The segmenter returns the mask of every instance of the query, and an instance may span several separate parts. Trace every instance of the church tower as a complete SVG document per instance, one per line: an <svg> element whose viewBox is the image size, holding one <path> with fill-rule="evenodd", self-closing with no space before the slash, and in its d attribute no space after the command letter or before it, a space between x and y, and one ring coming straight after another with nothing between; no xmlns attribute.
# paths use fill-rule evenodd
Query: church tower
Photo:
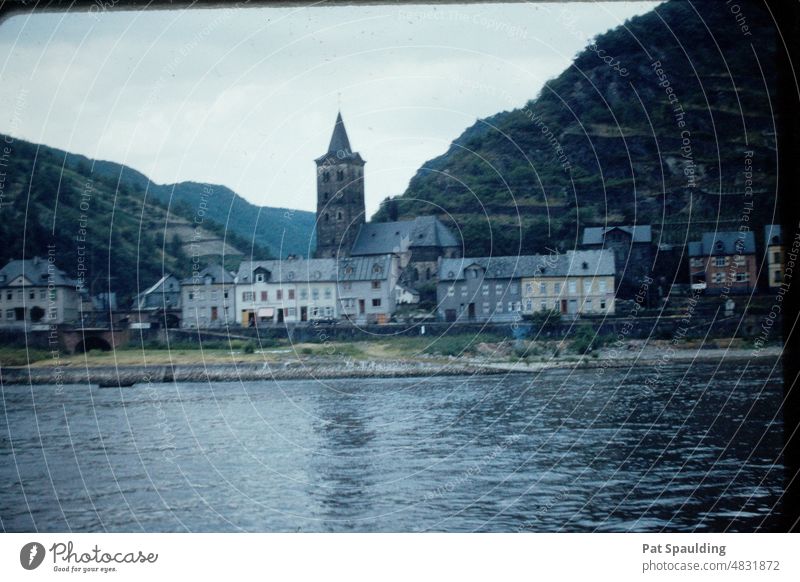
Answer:
<svg viewBox="0 0 800 582"><path fill-rule="evenodd" d="M363 173L365 162L358 153L352 151L342 118L339 112L327 153L316 159L317 173L316 258L348 257L359 230L365 219L364 177Z"/></svg>

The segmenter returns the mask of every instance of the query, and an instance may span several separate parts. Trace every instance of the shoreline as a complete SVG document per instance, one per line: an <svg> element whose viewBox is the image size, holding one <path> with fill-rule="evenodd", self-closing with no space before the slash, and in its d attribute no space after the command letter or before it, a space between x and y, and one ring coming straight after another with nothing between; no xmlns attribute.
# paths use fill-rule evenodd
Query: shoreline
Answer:
<svg viewBox="0 0 800 582"><path fill-rule="evenodd" d="M655 363L663 361L664 351L634 353L629 357L608 358L587 356L546 360L539 362L493 362L489 359L455 358L443 364L420 360L372 360L314 363L295 361L274 364L245 362L238 363L137 365L62 367L17 366L0 368L1 385L97 385L101 387L123 387L156 383L350 379L461 376L521 375L560 369L587 369L651 366ZM700 362L767 360L782 358L782 347L771 347L753 354L753 350L725 349L678 350L669 357L668 364Z"/></svg>

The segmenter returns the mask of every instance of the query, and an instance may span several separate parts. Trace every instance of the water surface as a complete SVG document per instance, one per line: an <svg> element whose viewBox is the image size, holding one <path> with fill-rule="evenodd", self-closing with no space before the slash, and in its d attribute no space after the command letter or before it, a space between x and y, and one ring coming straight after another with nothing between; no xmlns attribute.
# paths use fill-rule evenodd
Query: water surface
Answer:
<svg viewBox="0 0 800 582"><path fill-rule="evenodd" d="M528 376L139 385L123 389L100 389L95 386L4 386L0 419L0 517L4 531L751 531L778 529L784 470L781 465L782 428L777 411L783 396L779 373L769 367L726 363L719 367L711 364L681 365L662 373L658 385L649 393L645 387L654 370L647 368L547 372Z"/></svg>

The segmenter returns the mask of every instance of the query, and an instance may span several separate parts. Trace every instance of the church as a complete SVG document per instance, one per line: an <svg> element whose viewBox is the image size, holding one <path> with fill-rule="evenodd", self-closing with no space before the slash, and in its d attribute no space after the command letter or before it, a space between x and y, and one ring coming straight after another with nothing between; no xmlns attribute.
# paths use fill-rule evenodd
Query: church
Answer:
<svg viewBox="0 0 800 582"><path fill-rule="evenodd" d="M427 283L436 284L439 258L460 258L463 253L462 244L436 216L419 216L412 220L381 223L366 222L365 207L364 168L365 162L358 152L352 150L342 117L340 112L337 117L327 152L315 160L317 169L316 258L374 257L391 254L399 258L400 284L417 289Z"/></svg>

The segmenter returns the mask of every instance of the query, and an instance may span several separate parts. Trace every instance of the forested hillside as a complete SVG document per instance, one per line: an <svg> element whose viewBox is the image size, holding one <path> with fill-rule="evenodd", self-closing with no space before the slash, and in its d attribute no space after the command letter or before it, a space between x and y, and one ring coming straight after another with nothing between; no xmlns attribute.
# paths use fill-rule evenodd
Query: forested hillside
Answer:
<svg viewBox="0 0 800 582"><path fill-rule="evenodd" d="M680 243L706 230L737 228L745 211L753 228L774 221L776 158L774 136L775 37L768 13L757 3L741 3L746 20L737 19L725 3L672 0L602 35L575 58L573 64L523 107L478 121L453 142L448 151L421 167L402 196L383 203L376 220L432 213L438 205L442 219L455 221L463 234L469 254L478 255L541 251L546 245L573 248L585 226L626 223L653 224L662 241ZM754 200L751 212L744 204ZM744 197L751 187L754 198Z"/></svg>

